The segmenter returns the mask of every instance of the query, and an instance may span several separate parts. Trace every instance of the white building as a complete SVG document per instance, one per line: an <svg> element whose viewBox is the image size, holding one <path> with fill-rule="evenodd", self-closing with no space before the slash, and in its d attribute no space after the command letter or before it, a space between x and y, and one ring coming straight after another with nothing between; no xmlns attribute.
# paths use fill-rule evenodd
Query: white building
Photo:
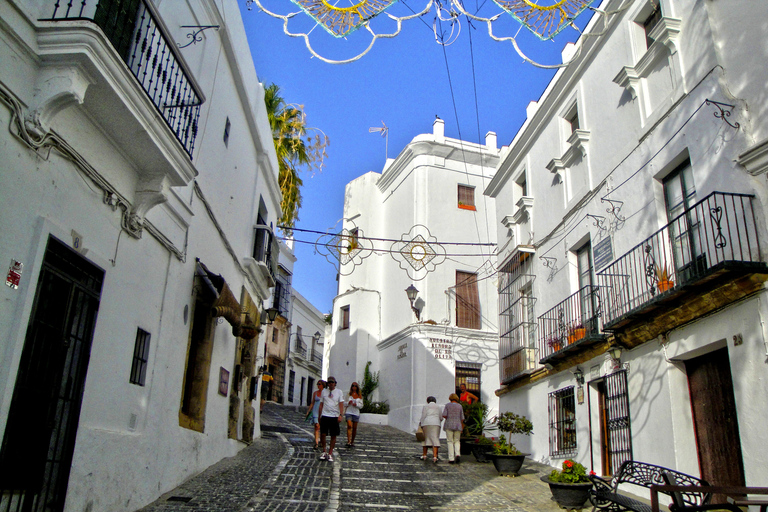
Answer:
<svg viewBox="0 0 768 512"><path fill-rule="evenodd" d="M43 0L6 0L0 3L0 209L0 255L9 266L0 314L0 509L112 512L138 509L222 458L234 455L258 433L259 415L250 398L258 387L257 355L263 353L263 338L258 337L261 307L275 281L276 247L270 228L279 216L278 167L263 100L236 2L103 1L69 3ZM204 30L181 26L218 26Z"/></svg>
<svg viewBox="0 0 768 512"><path fill-rule="evenodd" d="M380 372L380 385L373 399L389 403L388 423L404 431L414 431L428 394L445 403L462 381L495 411L498 368L497 347L498 334L495 283L490 261L496 234L485 227L494 214L493 201L481 194L492 176L499 159L495 133L489 132L483 145L445 138L443 120L435 120L433 133L416 136L394 160L389 160L382 174L369 172L346 185L343 234L326 245L342 259L338 296L334 299L329 370L346 394L353 380L362 384L365 366L370 360L372 372ZM413 285L419 292L412 308L405 290ZM454 245L457 241L474 245Z"/></svg>
<svg viewBox="0 0 768 512"><path fill-rule="evenodd" d="M291 296L291 325L286 366L286 377L284 399L284 405L305 406L309 405L312 393L317 390L316 383L321 379L323 364L323 350L325 338L325 316L305 298L294 289Z"/></svg>
<svg viewBox="0 0 768 512"><path fill-rule="evenodd" d="M570 457L601 474L611 474L627 459L649 462L699 476L716 485L765 485L764 421L768 414L768 384L766 364L768 303L763 284L768 277L765 173L768 169L768 134L765 69L768 4L731 1L703 2L688 0L635 1L605 0L599 8L605 11L627 8L608 20L596 15L586 32L606 32L602 37L581 39L578 59L557 73L539 100L528 107L528 117L504 156L485 193L496 200L500 254L500 408L529 416L535 426L533 436L515 441L536 459L556 465Z"/></svg>

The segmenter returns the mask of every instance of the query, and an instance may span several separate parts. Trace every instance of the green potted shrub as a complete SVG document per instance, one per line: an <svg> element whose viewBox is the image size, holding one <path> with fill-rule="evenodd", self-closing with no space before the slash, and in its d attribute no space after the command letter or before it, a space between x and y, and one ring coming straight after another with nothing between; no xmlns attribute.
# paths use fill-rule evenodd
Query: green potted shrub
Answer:
<svg viewBox="0 0 768 512"><path fill-rule="evenodd" d="M541 477L541 480L548 483L554 499L561 508L576 509L581 508L587 501L592 484L587 475L586 468L581 464L570 459L563 461L561 470L553 470L549 475Z"/></svg>
<svg viewBox="0 0 768 512"><path fill-rule="evenodd" d="M486 462L490 462L490 459L486 457L486 454L492 451L494 447L495 438L490 438L481 433L470 445L471 447L471 451L477 462L485 463Z"/></svg>
<svg viewBox="0 0 768 512"><path fill-rule="evenodd" d="M495 443L492 452L485 455L492 460L497 471L501 474L506 474L517 475L524 462L525 456L530 455L521 452L514 445L511 440L512 434L531 435L533 432L533 424L529 419L522 415L518 415L509 411L499 415L495 421L496 426L500 431L505 433L500 436L499 442Z"/></svg>
<svg viewBox="0 0 768 512"><path fill-rule="evenodd" d="M461 455L467 455L472 453L473 444L478 437L495 428L494 424L488 417L489 413L489 409L487 404L480 402L469 404L465 402L462 404L465 419L464 422L465 427L461 435Z"/></svg>

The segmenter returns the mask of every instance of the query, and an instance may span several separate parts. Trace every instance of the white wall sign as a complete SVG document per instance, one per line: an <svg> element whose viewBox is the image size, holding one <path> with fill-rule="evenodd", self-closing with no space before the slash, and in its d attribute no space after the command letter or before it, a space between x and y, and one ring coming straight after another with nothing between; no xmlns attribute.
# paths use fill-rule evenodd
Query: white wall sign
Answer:
<svg viewBox="0 0 768 512"><path fill-rule="evenodd" d="M443 339L429 338L430 347L434 354L435 359L453 359L453 344L452 340L447 339Z"/></svg>

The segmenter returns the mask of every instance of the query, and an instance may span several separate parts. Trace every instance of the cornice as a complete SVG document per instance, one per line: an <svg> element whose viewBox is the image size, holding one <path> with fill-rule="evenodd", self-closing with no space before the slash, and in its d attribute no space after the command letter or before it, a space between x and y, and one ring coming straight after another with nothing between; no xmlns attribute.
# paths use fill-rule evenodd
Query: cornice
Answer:
<svg viewBox="0 0 768 512"><path fill-rule="evenodd" d="M454 339L459 337L471 339L475 339L486 342L498 342L498 333L493 331L486 331L462 328L437 324L431 324L419 323L417 324L412 324L386 338L376 345L377 350L381 351L405 340L414 339L445 338Z"/></svg>

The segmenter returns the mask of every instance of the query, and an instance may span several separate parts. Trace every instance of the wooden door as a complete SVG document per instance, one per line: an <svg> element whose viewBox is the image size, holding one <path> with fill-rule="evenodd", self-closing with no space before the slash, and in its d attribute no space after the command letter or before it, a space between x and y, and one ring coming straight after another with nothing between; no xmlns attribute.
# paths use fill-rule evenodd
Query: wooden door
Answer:
<svg viewBox="0 0 768 512"><path fill-rule="evenodd" d="M701 477L712 485L721 486L745 486L745 481L739 431L730 365L727 348L723 348L685 362L689 385Z"/></svg>

